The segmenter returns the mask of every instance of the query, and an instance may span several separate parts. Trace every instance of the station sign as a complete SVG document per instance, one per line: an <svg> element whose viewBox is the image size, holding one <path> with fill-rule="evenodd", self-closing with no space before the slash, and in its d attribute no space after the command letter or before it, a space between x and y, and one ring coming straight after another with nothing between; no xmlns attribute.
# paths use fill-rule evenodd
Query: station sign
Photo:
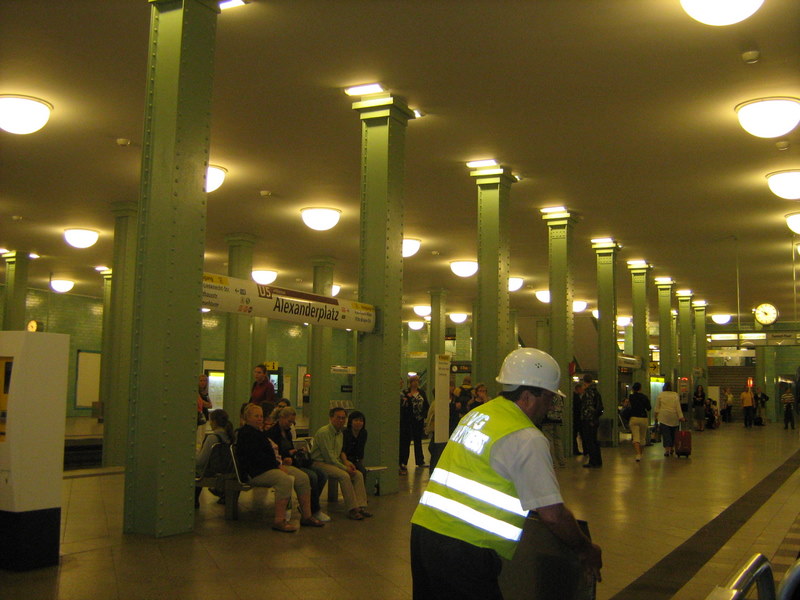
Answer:
<svg viewBox="0 0 800 600"><path fill-rule="evenodd" d="M324 325L339 329L349 329L364 332L372 332L375 325L375 307L367 304L269 285L263 285L251 280L240 279L227 276L205 273L203 277L203 291L202 306L217 311L315 325Z"/></svg>

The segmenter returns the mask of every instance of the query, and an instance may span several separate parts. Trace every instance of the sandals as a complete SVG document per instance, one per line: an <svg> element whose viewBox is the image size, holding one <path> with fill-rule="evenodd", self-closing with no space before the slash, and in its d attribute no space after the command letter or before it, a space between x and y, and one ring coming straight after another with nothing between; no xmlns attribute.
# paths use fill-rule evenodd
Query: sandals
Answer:
<svg viewBox="0 0 800 600"><path fill-rule="evenodd" d="M369 518L373 516L372 512L367 511L365 507L362 507L358 509L360 513L363 517Z"/></svg>
<svg viewBox="0 0 800 600"><path fill-rule="evenodd" d="M297 527L289 523L285 522L279 523L274 523L271 528L276 531L288 533L293 533L297 531Z"/></svg>
<svg viewBox="0 0 800 600"><path fill-rule="evenodd" d="M312 516L312 517L301 519L300 524L303 526L320 527L324 527L325 525L323 522L317 519Z"/></svg>
<svg viewBox="0 0 800 600"><path fill-rule="evenodd" d="M348 512L348 518L352 520L363 520L365 517L359 509L353 509Z"/></svg>

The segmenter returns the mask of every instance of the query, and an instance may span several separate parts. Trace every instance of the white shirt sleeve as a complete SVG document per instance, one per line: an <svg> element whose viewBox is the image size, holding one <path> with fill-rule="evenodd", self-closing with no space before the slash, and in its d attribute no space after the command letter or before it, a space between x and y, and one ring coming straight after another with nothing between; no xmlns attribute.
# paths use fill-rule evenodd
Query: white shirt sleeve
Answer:
<svg viewBox="0 0 800 600"><path fill-rule="evenodd" d="M558 482L556 478L549 449L549 440L537 429L532 427L517 431L501 439L493 445L490 460L491 467L503 477L513 482L524 510L535 510L541 507L563 503Z"/></svg>

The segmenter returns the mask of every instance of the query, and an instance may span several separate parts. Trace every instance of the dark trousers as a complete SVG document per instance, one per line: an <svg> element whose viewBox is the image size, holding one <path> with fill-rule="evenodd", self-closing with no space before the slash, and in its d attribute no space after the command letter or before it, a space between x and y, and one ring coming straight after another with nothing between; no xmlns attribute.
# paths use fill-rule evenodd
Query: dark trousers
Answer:
<svg viewBox="0 0 800 600"><path fill-rule="evenodd" d="M444 600L448 599L469 600L503 600L498 580L502 565L501 560L495 551L478 547L460 540L439 534L416 524L412 524L411 533L411 566L413 582L413 600Z"/></svg>
<svg viewBox="0 0 800 600"><path fill-rule="evenodd" d="M410 453L410 445L413 440L416 465L420 466L424 464L424 456L422 446L422 440L424 423L415 419L410 421L401 421L399 455L399 465L407 465Z"/></svg>
<svg viewBox="0 0 800 600"><path fill-rule="evenodd" d="M753 406L743 407L744 415L744 427L748 428L752 427L754 423L754 416L755 410Z"/></svg>
<svg viewBox="0 0 800 600"><path fill-rule="evenodd" d="M432 438L429 444L430 456L431 454L430 463L430 467L432 471L435 468L442 453L445 447L447 442L435 442Z"/></svg>
<svg viewBox="0 0 800 600"><path fill-rule="evenodd" d="M598 425L590 421L581 421L581 435L584 455L588 455L589 459L587 463L593 466L602 466L602 460L600 448L597 439L597 435Z"/></svg>
<svg viewBox="0 0 800 600"><path fill-rule="evenodd" d="M795 429L795 421L793 404L789 403L784 406L784 428L787 430L790 424L792 429Z"/></svg>

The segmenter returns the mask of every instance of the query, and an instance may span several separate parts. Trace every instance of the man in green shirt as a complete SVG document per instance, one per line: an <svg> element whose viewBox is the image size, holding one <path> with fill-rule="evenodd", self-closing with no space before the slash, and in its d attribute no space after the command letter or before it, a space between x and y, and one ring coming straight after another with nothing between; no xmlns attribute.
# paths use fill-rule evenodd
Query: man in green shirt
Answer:
<svg viewBox="0 0 800 600"><path fill-rule="evenodd" d="M355 520L362 520L373 515L367 511L367 499L363 476L353 463L348 460L342 450L343 442L343 436L342 431L345 427L347 415L345 409L338 407L329 410L330 423L320 428L315 434L311 457L314 461L313 466L322 470L327 474L329 479L339 482L348 511L348 518Z"/></svg>

